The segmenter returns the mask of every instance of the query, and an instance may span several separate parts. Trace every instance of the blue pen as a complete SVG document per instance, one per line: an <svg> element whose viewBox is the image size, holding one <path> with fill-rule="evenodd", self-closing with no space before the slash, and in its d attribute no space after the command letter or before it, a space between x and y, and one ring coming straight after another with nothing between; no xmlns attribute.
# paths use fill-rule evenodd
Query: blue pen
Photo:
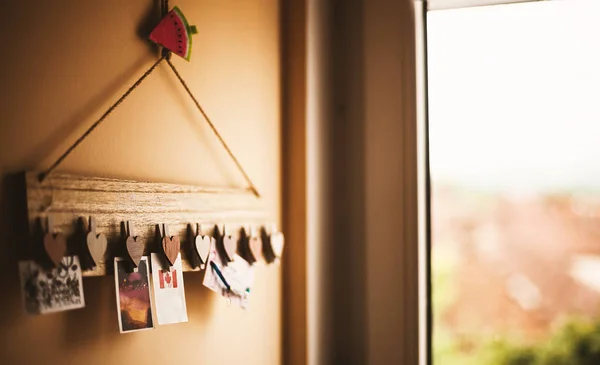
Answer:
<svg viewBox="0 0 600 365"><path fill-rule="evenodd" d="M228 291L232 292L237 295L244 296L246 296L250 294L250 288L246 288L245 292L240 292L236 290L233 290L229 284L220 270L217 264L216 265L213 261L209 261L212 268L217 274L225 286Z"/></svg>
<svg viewBox="0 0 600 365"><path fill-rule="evenodd" d="M212 268L217 274L229 292L232 289L216 264L212 261L210 261L210 264Z"/></svg>

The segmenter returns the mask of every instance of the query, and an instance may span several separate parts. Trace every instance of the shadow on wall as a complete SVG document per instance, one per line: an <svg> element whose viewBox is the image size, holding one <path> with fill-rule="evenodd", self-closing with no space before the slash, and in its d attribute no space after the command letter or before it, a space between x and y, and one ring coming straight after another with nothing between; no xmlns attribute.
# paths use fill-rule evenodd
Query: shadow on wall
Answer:
<svg viewBox="0 0 600 365"><path fill-rule="evenodd" d="M0 257L0 290L3 298L0 313L0 328L9 328L15 324L20 317L14 313L22 313L17 265L18 260L26 255L27 249L26 238L27 227L25 218L27 215L21 179L17 174L4 175L0 184L0 233L0 249L2 253Z"/></svg>
<svg viewBox="0 0 600 365"><path fill-rule="evenodd" d="M11 343L17 344L25 342L33 337L47 339L47 345L64 350L82 349L97 342L101 338L104 347L109 343L113 352L121 348L126 349L129 341L123 341L119 333L113 276L83 278L86 308L38 316L26 314L22 304L18 271L18 261L38 256L43 253L41 243L30 239L23 179L22 174L5 174L0 183L0 231L2 235L0 239L0 269L2 301L0 313L0 329L5 335L4 341L5 349L0 354L3 363L16 364L27 358L38 361L44 358L44 346L36 347L36 350L24 356L19 346L11 346ZM202 285L202 272L192 272L185 275L186 298L188 303L188 317L195 325L205 323L212 314L215 301L218 297ZM188 326L192 324L188 323L177 326Z"/></svg>

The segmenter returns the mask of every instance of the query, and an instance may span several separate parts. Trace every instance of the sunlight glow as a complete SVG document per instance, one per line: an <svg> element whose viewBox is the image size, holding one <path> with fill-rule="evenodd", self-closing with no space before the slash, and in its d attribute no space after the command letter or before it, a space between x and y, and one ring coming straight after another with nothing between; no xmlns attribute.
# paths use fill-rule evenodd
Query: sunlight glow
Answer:
<svg viewBox="0 0 600 365"><path fill-rule="evenodd" d="M546 189L551 190L570 188L597 188L600 184L600 51L596 37L600 32L600 23L596 17L600 10L600 0L564 0L556 1L494 6L430 12L428 25L431 170L433 180L483 189L521 191ZM581 40L581 34L590 34L587 38Z"/></svg>

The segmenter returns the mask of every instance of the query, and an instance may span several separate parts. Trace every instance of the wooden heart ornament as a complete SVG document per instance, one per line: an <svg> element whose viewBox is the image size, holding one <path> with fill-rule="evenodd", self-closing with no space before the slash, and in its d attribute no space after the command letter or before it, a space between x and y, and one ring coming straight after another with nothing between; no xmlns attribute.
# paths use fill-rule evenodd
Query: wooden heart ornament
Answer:
<svg viewBox="0 0 600 365"><path fill-rule="evenodd" d="M263 243L261 238L257 236L251 236L248 240L248 245L255 262L262 262L264 261L263 250Z"/></svg>
<svg viewBox="0 0 600 365"><path fill-rule="evenodd" d="M142 259L144 251L144 244L140 238L138 237L127 236L126 245L127 251L135 267L137 267Z"/></svg>
<svg viewBox="0 0 600 365"><path fill-rule="evenodd" d="M201 262L201 268L204 268L207 262L211 247L213 242L213 238L209 236L205 236L197 235L195 239L195 247L196 251L200 258Z"/></svg>
<svg viewBox="0 0 600 365"><path fill-rule="evenodd" d="M225 235L223 238L223 246L225 253L227 257L226 257L229 262L232 262L234 258L237 251L237 240L234 236L230 235Z"/></svg>
<svg viewBox="0 0 600 365"><path fill-rule="evenodd" d="M52 262L55 266L59 265L62 259L66 253L67 245L66 239L64 235L60 234L47 233L44 237L44 244L45 250L48 256Z"/></svg>
<svg viewBox="0 0 600 365"><path fill-rule="evenodd" d="M163 251L170 265L173 266L175 262L180 251L180 241L178 236L169 236L168 226L164 225L164 236L162 240L162 245Z"/></svg>
<svg viewBox="0 0 600 365"><path fill-rule="evenodd" d="M126 242L126 248L129 255L136 268L142 259L144 252L144 244L142 240L138 237L134 236L134 234L129 221L126 224L127 237Z"/></svg>
<svg viewBox="0 0 600 365"><path fill-rule="evenodd" d="M90 217L90 231L86 238L88 249L96 266L99 265L105 261L105 256L108 244L107 243L107 239L105 235L96 233L96 224L94 218Z"/></svg>
<svg viewBox="0 0 600 365"><path fill-rule="evenodd" d="M283 233L279 232L275 232L270 235L270 237L269 241L272 251L276 257L276 258L280 259L282 255L284 247L285 241Z"/></svg>

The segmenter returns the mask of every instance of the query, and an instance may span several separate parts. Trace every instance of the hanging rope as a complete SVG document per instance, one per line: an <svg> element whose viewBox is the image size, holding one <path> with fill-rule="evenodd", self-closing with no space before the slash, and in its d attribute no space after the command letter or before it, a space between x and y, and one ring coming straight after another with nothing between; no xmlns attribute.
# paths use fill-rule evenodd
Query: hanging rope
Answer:
<svg viewBox="0 0 600 365"><path fill-rule="evenodd" d="M99 118L74 144L69 147L65 153L58 158L49 168L40 174L39 179L40 183L42 183L52 171L56 169L72 151L90 135L132 92L150 75L165 58L165 56L163 56L153 64L130 88Z"/></svg>
<svg viewBox="0 0 600 365"><path fill-rule="evenodd" d="M243 168L238 160L220 134L191 91L187 84L183 79L175 67L172 63L171 60L167 59L167 64L169 65L179 81L195 104L195 105L198 110L202 115L230 157L236 165L238 169L244 177L249 186L249 190L251 190L255 196L260 197L260 195L257 190L255 186Z"/></svg>
<svg viewBox="0 0 600 365"><path fill-rule="evenodd" d="M97 121L46 170L39 175L39 182L41 183L69 156L72 151L90 135L128 96L141 84L146 77L150 75L163 60L165 59L179 81L195 104L198 110L202 115L218 139L245 179L249 186L248 189L257 197L261 197L255 186L237 159L197 100L171 61L171 52L167 49L163 47L161 57L104 113ZM161 5L161 17L167 16L169 10L168 0L162 0Z"/></svg>

